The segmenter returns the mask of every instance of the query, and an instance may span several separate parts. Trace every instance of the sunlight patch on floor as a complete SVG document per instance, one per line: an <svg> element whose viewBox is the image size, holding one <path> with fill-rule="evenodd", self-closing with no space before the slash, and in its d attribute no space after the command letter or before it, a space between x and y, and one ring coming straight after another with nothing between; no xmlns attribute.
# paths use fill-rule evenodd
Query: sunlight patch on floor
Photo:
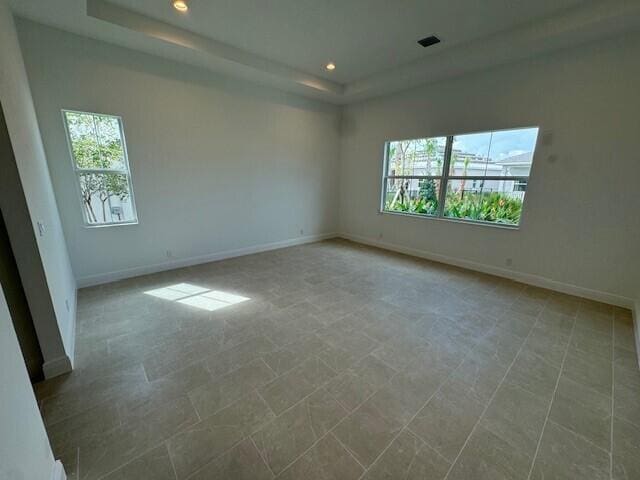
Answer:
<svg viewBox="0 0 640 480"><path fill-rule="evenodd" d="M250 300L250 298L221 291L215 290L211 290L199 286L186 283L180 283L173 285L151 290L144 292L145 294L166 300L173 301L183 304L210 311L214 311L223 308Z"/></svg>

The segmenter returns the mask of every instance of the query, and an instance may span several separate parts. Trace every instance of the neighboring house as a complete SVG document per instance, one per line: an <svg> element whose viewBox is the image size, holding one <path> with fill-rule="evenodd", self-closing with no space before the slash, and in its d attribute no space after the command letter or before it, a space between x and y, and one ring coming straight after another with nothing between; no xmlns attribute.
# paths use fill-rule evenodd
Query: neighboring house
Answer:
<svg viewBox="0 0 640 480"><path fill-rule="evenodd" d="M533 153L529 152L518 154L496 160L490 158L486 159L477 155L454 150L451 168L451 176L463 176L476 177L519 176L528 177L531 169ZM459 190L462 186L465 192L500 192L511 197L523 199L527 184L526 180L485 180L477 178L463 181L450 179L449 183L454 190ZM429 161L425 155L418 154L413 162L413 168L405 166L405 171L411 171L406 175L420 176L429 175L429 170L433 176L442 162L433 159ZM409 191L419 191L419 180L410 180ZM435 158L443 158L444 153L440 147Z"/></svg>

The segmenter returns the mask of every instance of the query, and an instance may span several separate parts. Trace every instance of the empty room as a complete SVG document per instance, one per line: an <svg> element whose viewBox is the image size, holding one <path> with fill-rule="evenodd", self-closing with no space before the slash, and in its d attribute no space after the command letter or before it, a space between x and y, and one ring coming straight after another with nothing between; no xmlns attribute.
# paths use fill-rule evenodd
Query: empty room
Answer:
<svg viewBox="0 0 640 480"><path fill-rule="evenodd" d="M638 480L640 476L640 1L631 0L0 0L0 480Z"/></svg>

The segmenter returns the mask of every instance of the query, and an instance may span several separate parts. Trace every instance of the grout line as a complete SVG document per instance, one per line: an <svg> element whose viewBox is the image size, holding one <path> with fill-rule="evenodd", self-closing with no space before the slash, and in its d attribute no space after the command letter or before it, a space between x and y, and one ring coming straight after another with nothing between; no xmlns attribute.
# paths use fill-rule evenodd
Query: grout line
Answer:
<svg viewBox="0 0 640 480"><path fill-rule="evenodd" d="M255 389L255 391L257 395L260 399L267 407L270 412L274 415L274 418L277 418L278 416L269 404L262 395L259 390L260 389Z"/></svg>
<svg viewBox="0 0 640 480"><path fill-rule="evenodd" d="M163 445L167 453L176 480L178 479L178 476L173 459L170 453L168 445L168 440L163 441Z"/></svg>
<svg viewBox="0 0 640 480"><path fill-rule="evenodd" d="M140 453L126 462L119 465L115 468L101 475L97 480L101 480L124 467L129 465L140 458L147 454L159 446L164 445L167 440L164 440L144 450Z"/></svg>
<svg viewBox="0 0 640 480"><path fill-rule="evenodd" d="M329 431L325 436L331 435L342 447L355 461L356 463L362 467L363 471L366 471L366 467L359 461L346 445L344 445L342 441L331 431Z"/></svg>
<svg viewBox="0 0 640 480"><path fill-rule="evenodd" d="M542 311L537 317L535 322L529 331L527 335L523 340L521 345L502 378L495 389L479 417L458 453L452 462L444 478L446 480L449 476L478 426L484 417L499 390L507 377L513 366L523 350L525 345L538 323Z"/></svg>
<svg viewBox="0 0 640 480"><path fill-rule="evenodd" d="M558 376L547 412L546 417L537 444L536 448L527 478L527 480L531 478L539 452L545 430L548 423L553 404L555 399L564 368L565 363L571 343L576 323L576 317L574 316L571 330L563 356Z"/></svg>
<svg viewBox="0 0 640 480"><path fill-rule="evenodd" d="M549 423L553 424L562 429L570 432L577 437L581 438L586 443L588 443L596 449L602 451L607 454L610 454L610 451L596 444L590 439L566 426L562 425L557 422L553 420L549 419Z"/></svg>
<svg viewBox="0 0 640 480"><path fill-rule="evenodd" d="M202 419L197 409L194 404L192 399L188 392L184 394L187 398L192 408L195 413L198 420L198 423L202 421Z"/></svg>
<svg viewBox="0 0 640 480"><path fill-rule="evenodd" d="M407 430L425 444L428 448L432 450L442 459L448 464L450 463L450 460L443 455L434 447L428 442L415 432L408 426L407 425Z"/></svg>
<svg viewBox="0 0 640 480"><path fill-rule="evenodd" d="M263 455L261 450L258 447L254 440L252 435L249 435L248 437L253 445L264 464L272 475L272 478L275 478L277 476L275 474L268 463Z"/></svg>

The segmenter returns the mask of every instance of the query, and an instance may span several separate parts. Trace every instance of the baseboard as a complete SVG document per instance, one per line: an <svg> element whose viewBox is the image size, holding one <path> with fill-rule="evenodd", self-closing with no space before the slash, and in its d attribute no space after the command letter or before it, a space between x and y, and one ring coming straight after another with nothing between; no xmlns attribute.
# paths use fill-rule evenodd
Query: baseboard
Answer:
<svg viewBox="0 0 640 480"><path fill-rule="evenodd" d="M505 269L473 261L451 257L422 250L385 242L354 234L340 233L339 237L359 243L426 259L442 263L456 266L509 279L530 285L548 289L596 301L631 309L634 309L634 301L629 298L605 292L599 291L561 282L537 275Z"/></svg>
<svg viewBox="0 0 640 480"><path fill-rule="evenodd" d="M69 372L72 370L73 366L72 362L68 356L65 355L54 359L44 362L43 367L43 372L45 379L49 379Z"/></svg>
<svg viewBox="0 0 640 480"><path fill-rule="evenodd" d="M275 242L246 247L239 249L223 251L200 256L184 258L156 264L138 267L77 278L77 283L79 288L93 286L112 282L128 278L205 263L272 250L315 242L337 237L338 233L327 233L323 234L311 235Z"/></svg>
<svg viewBox="0 0 640 480"><path fill-rule="evenodd" d="M66 480L67 478L63 465L60 460L56 460L54 464L54 466L51 473L50 480Z"/></svg>
<svg viewBox="0 0 640 480"><path fill-rule="evenodd" d="M76 289L73 301L71 305L72 309L70 313L70 324L68 327L68 333L67 331L69 345L67 345L67 353L71 363L71 369L75 364L75 348L76 332L77 310L77 287Z"/></svg>
<svg viewBox="0 0 640 480"><path fill-rule="evenodd" d="M635 301L634 307L632 310L633 325L634 331L636 350L637 357L639 369L640 367L640 299Z"/></svg>

